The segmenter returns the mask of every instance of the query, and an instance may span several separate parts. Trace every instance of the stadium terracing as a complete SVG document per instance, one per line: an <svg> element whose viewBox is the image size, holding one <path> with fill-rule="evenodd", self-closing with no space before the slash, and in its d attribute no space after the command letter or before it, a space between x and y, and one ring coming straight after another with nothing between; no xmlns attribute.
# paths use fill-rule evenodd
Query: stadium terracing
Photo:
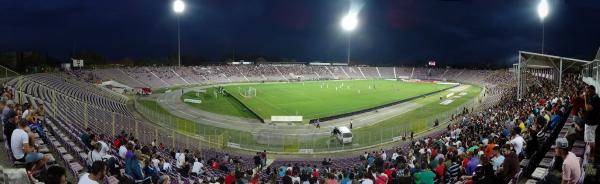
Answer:
<svg viewBox="0 0 600 184"><path fill-rule="evenodd" d="M381 168L372 171L380 174L393 167L395 171L412 173L415 166L425 162L428 167L431 159L437 160L440 156L452 162L460 158L454 152L468 153L488 152L482 148L491 142L501 144L511 139L511 135L504 135L505 130L520 126L519 121L526 123L527 129L521 131L527 139L525 148L519 151L520 168L510 172L501 179L507 183L515 183L519 181L544 179L558 163L554 149L550 149L557 137L566 137L575 122L571 112L570 97L588 81L598 81L598 60L581 65L575 73L561 74L560 82L554 77L556 68L522 65L512 70L485 70L409 67L329 66L315 66L299 64L218 65L208 66L164 67L127 67L34 74L14 77L6 83L7 93L14 94L12 101L21 104L27 103L44 112L45 133L36 133L40 151L51 157L51 163L63 165L76 177L89 167L87 152L91 151L80 138L88 127L96 135L104 135L103 140L110 143L124 133L133 137L140 146L147 147L148 155L159 155L172 165L176 166L176 159L170 153L186 149L196 152L191 158L203 158L204 165L211 165L215 162L224 166L215 168L207 167L201 175L190 175L180 170L163 170L164 174L169 175L172 183L198 183L222 179L231 171L249 172L244 177L261 180L265 183L282 183L281 167L285 176L288 166L292 175L312 180L323 180L340 175L344 178L351 174L356 177L372 172L367 168ZM101 81L114 81L131 89L140 88L164 89L185 86L269 81L284 82L315 80L350 80L354 79L415 79L433 81L450 81L477 85L485 88L485 93L476 107L472 109L462 109L443 124L441 128L393 141L385 145L333 154L297 154L285 155L284 150L274 157L269 150L269 164L260 170L255 167L254 152L263 150L247 148L237 149L231 147L228 137L200 137L171 130L151 122L137 111L129 97L102 86ZM584 169L590 155L588 147L580 140L575 140L570 148L581 160L582 176L586 175ZM412 176L394 174L388 183L401 183ZM538 116L558 117L556 124L538 122ZM118 147L113 147L110 152L124 169L124 160L120 158L117 152ZM116 183L124 180L118 175L107 176L106 183ZM442 174L438 182L455 182L451 176ZM526 89L522 99L516 99L518 85ZM539 60L552 60L552 57L540 56ZM515 80L520 76L527 80ZM333 159L323 162L324 157ZM522 85L516 81L526 81Z"/></svg>

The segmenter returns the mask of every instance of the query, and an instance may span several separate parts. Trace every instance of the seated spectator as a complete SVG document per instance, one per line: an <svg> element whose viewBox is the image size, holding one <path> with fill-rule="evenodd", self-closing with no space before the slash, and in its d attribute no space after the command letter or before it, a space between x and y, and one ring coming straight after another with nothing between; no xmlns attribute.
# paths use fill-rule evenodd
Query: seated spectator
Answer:
<svg viewBox="0 0 600 184"><path fill-rule="evenodd" d="M126 155L128 151L129 150L133 148L133 146L131 145L127 145L123 144L121 145L120 146L118 152L119 157L122 159L126 159Z"/></svg>
<svg viewBox="0 0 600 184"><path fill-rule="evenodd" d="M151 177L153 182L156 183L163 184L167 184L169 179L170 178L166 175L164 175L160 174L160 170L156 170L158 169L152 165L150 160L148 159L147 159L143 162L145 162L143 170L144 175L148 177Z"/></svg>
<svg viewBox="0 0 600 184"><path fill-rule="evenodd" d="M500 148L499 146L495 146L493 149L493 154L494 154L491 160L492 162L493 170L496 171L499 169L504 161L505 158L504 157L501 153Z"/></svg>
<svg viewBox="0 0 600 184"><path fill-rule="evenodd" d="M202 175L204 172L204 168L202 167L204 167L200 159L195 158L194 161L192 168L192 169L191 173L197 176Z"/></svg>
<svg viewBox="0 0 600 184"><path fill-rule="evenodd" d="M66 184L68 183L66 178L67 174L65 169L59 166L55 165L53 166L51 166L47 169L46 174L44 177L44 181L43 182L47 184Z"/></svg>
<svg viewBox="0 0 600 184"><path fill-rule="evenodd" d="M93 145L93 149L88 152L88 154L87 161L90 166L95 162L98 161L103 161L103 159L100 153L101 145L98 143L97 143Z"/></svg>
<svg viewBox="0 0 600 184"><path fill-rule="evenodd" d="M106 174L106 170L107 168L105 163L101 161L97 161L93 163L91 168L88 173L83 174L79 179L79 180L78 184L99 184L104 178Z"/></svg>
<svg viewBox="0 0 600 184"><path fill-rule="evenodd" d="M497 173L497 178L501 179L505 183L509 183L512 178L518 173L520 169L519 160L515 152L511 149L510 145L506 144L502 149L503 155L505 158L501 168L498 169Z"/></svg>
<svg viewBox="0 0 600 184"><path fill-rule="evenodd" d="M14 157L17 161L24 162L28 165L28 171L35 172L40 169L44 167L46 162L48 161L48 157L44 156L42 153L36 152L36 147L32 139L30 139L29 130L25 121L24 120L19 122L19 128L13 131L11 137L11 143L10 141L11 149Z"/></svg>
<svg viewBox="0 0 600 184"><path fill-rule="evenodd" d="M148 156L143 155L139 150L136 152L133 157L128 159L126 162L126 174L130 176L135 180L143 180L147 178L143 174L141 165L147 157Z"/></svg>
<svg viewBox="0 0 600 184"><path fill-rule="evenodd" d="M36 117L36 113L34 113L32 112L26 119L29 127L32 131L38 133L41 137L45 137L45 133L41 120L38 120Z"/></svg>

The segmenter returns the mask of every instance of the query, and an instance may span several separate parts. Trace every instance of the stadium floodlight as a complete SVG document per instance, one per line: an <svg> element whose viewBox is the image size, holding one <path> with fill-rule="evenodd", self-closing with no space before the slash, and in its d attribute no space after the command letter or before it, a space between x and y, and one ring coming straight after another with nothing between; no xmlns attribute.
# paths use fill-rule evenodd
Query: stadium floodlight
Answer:
<svg viewBox="0 0 600 184"><path fill-rule="evenodd" d="M544 52L544 48L545 30L544 20L548 15L550 10L547 0L541 0L537 7L537 9L538 15L542 23L542 45L541 43L542 48L541 50L543 55Z"/></svg>
<svg viewBox="0 0 600 184"><path fill-rule="evenodd" d="M540 18L542 21L544 20L547 15L548 17L549 11L549 6L547 0L541 0L537 7L538 14Z"/></svg>
<svg viewBox="0 0 600 184"><path fill-rule="evenodd" d="M351 42L351 32L356 29L358 25L358 21L357 16L355 13L351 13L351 12L342 18L340 25L344 31L346 31L348 34L347 47L347 62L348 66L350 64Z"/></svg>
<svg viewBox="0 0 600 184"><path fill-rule="evenodd" d="M344 16L341 21L340 24L342 28L346 31L353 31L358 25L358 20L356 16L357 15L347 14L349 15Z"/></svg>
<svg viewBox="0 0 600 184"><path fill-rule="evenodd" d="M172 7L174 12L177 14L181 14L184 12L185 8L185 3L181 0L175 0L173 3ZM180 51L181 53L180 44L180 29L179 16L177 16L177 31L178 49L177 58L178 62L178 66L181 66L181 56Z"/></svg>
<svg viewBox="0 0 600 184"><path fill-rule="evenodd" d="M184 12L185 8L185 3L181 0L175 0L173 3L173 10L174 12L179 14Z"/></svg>

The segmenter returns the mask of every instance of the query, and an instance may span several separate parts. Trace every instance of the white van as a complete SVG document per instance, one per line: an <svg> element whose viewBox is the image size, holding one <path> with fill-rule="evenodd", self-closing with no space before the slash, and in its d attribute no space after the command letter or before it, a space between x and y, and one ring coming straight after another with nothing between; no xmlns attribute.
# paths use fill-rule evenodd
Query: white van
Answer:
<svg viewBox="0 0 600 184"><path fill-rule="evenodd" d="M344 126L340 127L335 127L332 133L333 133L334 136L336 136L337 140L344 144L353 142L352 141L352 133L349 128L348 128Z"/></svg>

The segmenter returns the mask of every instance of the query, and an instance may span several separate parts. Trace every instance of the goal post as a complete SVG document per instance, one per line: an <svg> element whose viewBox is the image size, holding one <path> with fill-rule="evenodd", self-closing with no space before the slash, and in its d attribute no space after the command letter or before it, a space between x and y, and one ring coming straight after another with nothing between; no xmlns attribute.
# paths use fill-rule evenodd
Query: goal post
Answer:
<svg viewBox="0 0 600 184"><path fill-rule="evenodd" d="M256 88L252 87L240 87L239 90L240 95L247 98L255 97L257 93Z"/></svg>

